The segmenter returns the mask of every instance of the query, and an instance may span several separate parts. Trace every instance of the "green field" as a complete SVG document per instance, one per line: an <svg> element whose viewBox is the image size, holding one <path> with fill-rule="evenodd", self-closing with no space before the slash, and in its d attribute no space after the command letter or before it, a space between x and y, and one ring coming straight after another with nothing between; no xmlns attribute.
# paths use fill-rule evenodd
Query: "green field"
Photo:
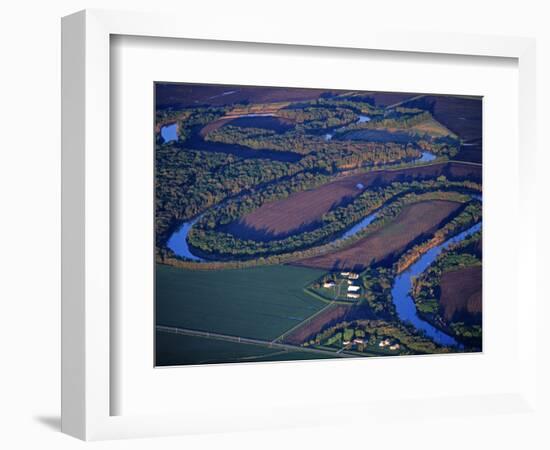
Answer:
<svg viewBox="0 0 550 450"><path fill-rule="evenodd" d="M156 358L156 364L159 366L187 364L221 363L226 362L237 362L251 360L274 353L278 353L277 350L255 345L241 344L219 340L161 332L156 332L156 345L157 349Z"/></svg>
<svg viewBox="0 0 550 450"><path fill-rule="evenodd" d="M256 345L236 343L212 339L161 332L156 332L157 347L156 366L205 364L244 362L255 362L316 359L325 359L330 357L320 354L314 354L303 352L294 352L275 349Z"/></svg>
<svg viewBox="0 0 550 450"><path fill-rule="evenodd" d="M272 340L327 305L304 292L304 288L324 273L320 270L288 266L264 266L255 268L213 271L188 270L157 264L156 273L156 324L205 331L243 337Z"/></svg>

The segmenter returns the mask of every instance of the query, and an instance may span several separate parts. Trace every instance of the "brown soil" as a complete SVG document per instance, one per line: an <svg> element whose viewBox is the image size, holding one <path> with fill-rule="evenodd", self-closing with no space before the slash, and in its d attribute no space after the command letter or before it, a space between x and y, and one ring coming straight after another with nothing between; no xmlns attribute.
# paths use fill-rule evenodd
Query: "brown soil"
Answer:
<svg viewBox="0 0 550 450"><path fill-rule="evenodd" d="M308 322L305 323L283 338L283 342L295 345L300 345L310 338L333 324L342 320L351 308L351 306L343 305L335 305L328 308Z"/></svg>
<svg viewBox="0 0 550 450"><path fill-rule="evenodd" d="M161 109L169 107L177 108L203 105L220 106L246 102L253 104L258 103L293 101L305 101L319 98L324 93L335 93L339 91L303 88L290 88L226 85L188 84L182 83L157 83L156 88L156 100L157 108Z"/></svg>
<svg viewBox="0 0 550 450"><path fill-rule="evenodd" d="M439 200L421 202L406 206L396 218L387 225L364 238L359 240L350 247L336 252L305 259L294 263L295 265L332 270L348 270L361 271L373 263L379 263L389 259L394 259L405 251L413 242L430 236L452 215L457 212L462 205L456 202Z"/></svg>
<svg viewBox="0 0 550 450"><path fill-rule="evenodd" d="M482 312L482 270L481 266L474 266L443 273L441 280L441 296L440 301L443 311L443 317L448 321L452 320L456 313L479 314Z"/></svg>
<svg viewBox="0 0 550 450"><path fill-rule="evenodd" d="M284 199L268 203L246 215L238 221L234 222L227 227L226 231L242 239L268 240L280 239L293 234L315 228L324 214L336 207L350 202L364 190L356 186L361 183L364 188L375 185L382 185L397 181L408 181L435 178L443 174L450 179L468 179L481 182L481 167L473 165L449 162L426 166L395 170L383 170L362 174L351 175L343 177L314 189L295 193Z"/></svg>

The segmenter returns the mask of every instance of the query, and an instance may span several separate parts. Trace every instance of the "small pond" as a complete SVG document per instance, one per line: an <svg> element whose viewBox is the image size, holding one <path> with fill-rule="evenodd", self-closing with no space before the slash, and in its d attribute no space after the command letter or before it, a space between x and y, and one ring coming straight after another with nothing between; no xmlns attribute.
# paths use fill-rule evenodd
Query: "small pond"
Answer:
<svg viewBox="0 0 550 450"><path fill-rule="evenodd" d="M172 123L174 124L169 124L161 127L160 133L164 143L167 143L173 141L177 141L178 139L178 132L177 123Z"/></svg>

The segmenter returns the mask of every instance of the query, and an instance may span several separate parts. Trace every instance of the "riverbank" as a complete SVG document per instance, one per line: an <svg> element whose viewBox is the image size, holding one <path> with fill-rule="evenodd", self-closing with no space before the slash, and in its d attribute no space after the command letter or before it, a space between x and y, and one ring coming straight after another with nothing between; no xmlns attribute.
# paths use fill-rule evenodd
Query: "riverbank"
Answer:
<svg viewBox="0 0 550 450"><path fill-rule="evenodd" d="M396 308L397 314L401 321L408 322L431 338L440 345L453 346L459 348L464 347L456 339L422 318L411 295L413 284L413 278L419 276L437 257L444 249L453 244L461 241L477 231L481 229L481 222L478 223L425 252L416 262L403 271L395 278L394 285L392 289L392 300Z"/></svg>

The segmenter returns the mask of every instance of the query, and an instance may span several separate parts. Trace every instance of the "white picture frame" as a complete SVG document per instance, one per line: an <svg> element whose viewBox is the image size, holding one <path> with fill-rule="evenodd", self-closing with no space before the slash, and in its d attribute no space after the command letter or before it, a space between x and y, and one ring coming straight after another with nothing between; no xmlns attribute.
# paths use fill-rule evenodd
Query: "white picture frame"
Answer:
<svg viewBox="0 0 550 450"><path fill-rule="evenodd" d="M232 420L225 422L199 414L164 414L112 415L111 395L116 388L111 381L111 336L114 324L110 320L111 197L110 184L116 175L110 169L110 57L110 38L114 35L170 38L232 42L294 45L329 49L364 49L381 51L511 58L517 60L519 77L519 170L518 207L523 219L517 245L518 260L533 261L532 265L518 265L518 280L533 280L536 257L535 226L535 189L532 175L535 171L535 40L524 38L477 36L439 33L404 33L357 30L331 35L312 26L306 35L302 30L252 26L248 29L233 29L230 25L212 30L204 27L200 21L187 21L183 27L181 21L168 15L88 10L65 17L62 23L62 124L62 398L62 430L66 433L87 440L153 436L226 430L230 431L305 424L330 419L330 414L315 415L316 405L303 405L302 409L280 407L280 420L270 420L269 416L258 414L257 420L238 425ZM520 346L520 377L515 391L485 398L480 394L474 401L484 404L488 414L497 412L504 403L519 413L536 410L536 346ZM522 301L517 321L521 343L536 341L536 328L532 326L537 307L534 289ZM437 399L425 399L445 411L467 410L461 406L464 399ZM222 409L231 409L231 405L220 405ZM318 363L319 370L323 370L323 363Z"/></svg>

